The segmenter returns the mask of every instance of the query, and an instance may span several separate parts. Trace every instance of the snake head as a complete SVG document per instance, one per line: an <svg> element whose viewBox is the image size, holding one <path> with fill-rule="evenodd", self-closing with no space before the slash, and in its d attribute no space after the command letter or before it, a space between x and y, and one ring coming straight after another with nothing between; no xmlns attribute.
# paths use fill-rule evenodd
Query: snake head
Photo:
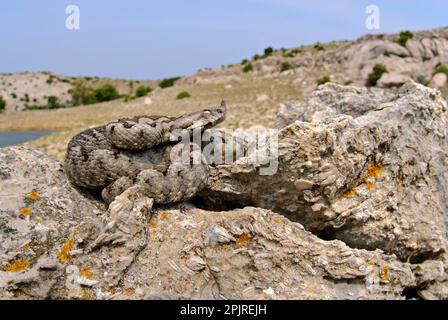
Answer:
<svg viewBox="0 0 448 320"><path fill-rule="evenodd" d="M223 100L218 107L211 108L184 115L175 120L173 127L173 129L183 129L192 130L197 128L201 128L204 130L212 127L224 121L226 113L226 104Z"/></svg>

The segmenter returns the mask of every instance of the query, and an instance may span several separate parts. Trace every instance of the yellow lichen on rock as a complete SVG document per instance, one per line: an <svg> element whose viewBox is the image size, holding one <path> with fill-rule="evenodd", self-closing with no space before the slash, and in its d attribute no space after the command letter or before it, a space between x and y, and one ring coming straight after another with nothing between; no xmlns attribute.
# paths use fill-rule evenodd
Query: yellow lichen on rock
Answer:
<svg viewBox="0 0 448 320"><path fill-rule="evenodd" d="M244 233L242 234L236 238L236 245L240 247L243 246L245 246L249 244L251 238L249 234L248 233Z"/></svg>
<svg viewBox="0 0 448 320"><path fill-rule="evenodd" d="M19 272L24 270L28 267L30 263L29 260L18 260L10 264L6 267L4 271L7 272Z"/></svg>
<svg viewBox="0 0 448 320"><path fill-rule="evenodd" d="M22 217L28 217L32 215L32 208L30 207L26 207L19 209L19 216Z"/></svg>
<svg viewBox="0 0 448 320"><path fill-rule="evenodd" d="M357 194L355 189L353 188L348 189L346 192L343 193L343 197L348 198L352 198L356 196L356 194Z"/></svg>
<svg viewBox="0 0 448 320"><path fill-rule="evenodd" d="M89 269L87 266L83 266L80 271L80 276L82 276L88 279L93 279L93 274Z"/></svg>
<svg viewBox="0 0 448 320"><path fill-rule="evenodd" d="M64 263L70 260L70 252L73 246L74 240L74 236L71 236L64 244L61 248L61 250L57 253L58 259L59 257L60 262Z"/></svg>
<svg viewBox="0 0 448 320"><path fill-rule="evenodd" d="M28 193L28 198L32 200L33 201L37 201L39 198L39 196L36 190L32 190L32 191Z"/></svg>
<svg viewBox="0 0 448 320"><path fill-rule="evenodd" d="M370 163L368 166L367 172L367 176L370 178L379 178L381 175L383 171L383 167L375 163Z"/></svg>
<svg viewBox="0 0 448 320"><path fill-rule="evenodd" d="M385 281L389 281L390 279L389 272L389 268L386 266L385 266L381 268L380 272L380 276L381 280Z"/></svg>

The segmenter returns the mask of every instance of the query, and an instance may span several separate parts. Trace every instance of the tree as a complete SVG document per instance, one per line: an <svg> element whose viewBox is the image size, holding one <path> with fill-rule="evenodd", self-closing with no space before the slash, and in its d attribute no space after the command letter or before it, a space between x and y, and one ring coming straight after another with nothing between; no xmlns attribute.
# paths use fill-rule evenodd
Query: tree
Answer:
<svg viewBox="0 0 448 320"><path fill-rule="evenodd" d="M6 102L0 95L0 111L4 110L6 107Z"/></svg>
<svg viewBox="0 0 448 320"><path fill-rule="evenodd" d="M76 106L83 104L86 98L90 93L91 89L87 84L85 80L81 78L77 78L73 83L73 87L69 90L69 94L71 95L73 105Z"/></svg>
<svg viewBox="0 0 448 320"><path fill-rule="evenodd" d="M136 89L136 92L135 96L137 97L141 97L145 96L153 90L149 87L143 86L144 85L140 86Z"/></svg>

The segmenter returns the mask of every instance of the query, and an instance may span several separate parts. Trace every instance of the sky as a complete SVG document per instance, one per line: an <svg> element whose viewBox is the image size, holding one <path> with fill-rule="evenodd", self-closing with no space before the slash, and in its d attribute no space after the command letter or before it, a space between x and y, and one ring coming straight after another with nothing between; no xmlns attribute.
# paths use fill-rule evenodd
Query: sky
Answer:
<svg viewBox="0 0 448 320"><path fill-rule="evenodd" d="M281 48L334 40L351 40L368 33L380 33L397 32L408 29L417 30L448 26L448 0L337 0L121 0L1 0L0 5L0 73L28 71L50 71L69 76L94 76L136 79L158 79L166 77L191 74L202 68L219 66L238 62L263 51L267 47ZM368 30L364 24L367 18L366 7L373 4L380 8L380 30ZM66 8L69 4L78 6L80 13L80 30L67 30L66 25Z"/></svg>

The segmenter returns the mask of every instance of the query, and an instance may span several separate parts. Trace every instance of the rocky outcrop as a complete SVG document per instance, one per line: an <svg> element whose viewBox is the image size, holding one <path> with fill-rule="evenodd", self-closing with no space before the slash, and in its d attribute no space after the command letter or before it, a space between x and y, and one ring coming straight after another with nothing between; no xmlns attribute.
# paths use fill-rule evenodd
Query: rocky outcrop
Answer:
<svg viewBox="0 0 448 320"><path fill-rule="evenodd" d="M278 169L269 175L259 175L265 165L254 163L250 153L232 163L212 165L207 189L191 202L154 207L154 201L137 190L128 190L114 199L107 210L97 195L88 194L71 186L58 162L35 150L19 147L0 149L0 297L6 299L200 299L403 299L407 298L448 299L448 265L446 257L448 211L447 198L447 105L438 91L408 81L395 96L380 90L341 86L330 83L320 87L305 104L285 103L279 112L279 130L271 134L265 148L278 144L278 151L266 154L266 160L277 160Z"/></svg>
<svg viewBox="0 0 448 320"><path fill-rule="evenodd" d="M0 188L2 202L0 226L1 246L0 296L4 299L68 299L152 299L156 298L255 299L404 299L407 288L418 288L442 276L444 268L442 261L430 260L420 264L401 262L393 255L384 254L380 249L372 251L353 249L340 241L325 241L308 232L299 224L269 210L251 207L225 212L211 212L195 208L190 204L182 204L169 208L158 208L135 225L145 226L146 230L138 236L93 251L91 245L102 226L100 214L105 212L103 206L91 198L70 187L58 163L31 149L11 148L1 150L0 155L2 162ZM132 242L141 240L140 246L134 246ZM135 251L127 249L140 247Z"/></svg>
<svg viewBox="0 0 448 320"><path fill-rule="evenodd" d="M212 173L204 199L214 204L221 203L223 207L251 205L271 209L303 224L307 229L328 239L341 239L352 247L374 249L379 248L391 254L396 254L401 260L422 261L429 257L437 257L446 250L444 216L447 212L446 189L448 178L445 170L447 150L446 134L447 122L447 107L439 92L409 81L394 98L379 92L330 84L318 89L308 104L299 104L289 118L297 117L297 121L282 129L278 134L278 171L269 177L258 174L261 167L248 164L244 158L231 165L217 166ZM282 109L280 123L288 123L288 109ZM379 96L376 104L373 96Z"/></svg>

